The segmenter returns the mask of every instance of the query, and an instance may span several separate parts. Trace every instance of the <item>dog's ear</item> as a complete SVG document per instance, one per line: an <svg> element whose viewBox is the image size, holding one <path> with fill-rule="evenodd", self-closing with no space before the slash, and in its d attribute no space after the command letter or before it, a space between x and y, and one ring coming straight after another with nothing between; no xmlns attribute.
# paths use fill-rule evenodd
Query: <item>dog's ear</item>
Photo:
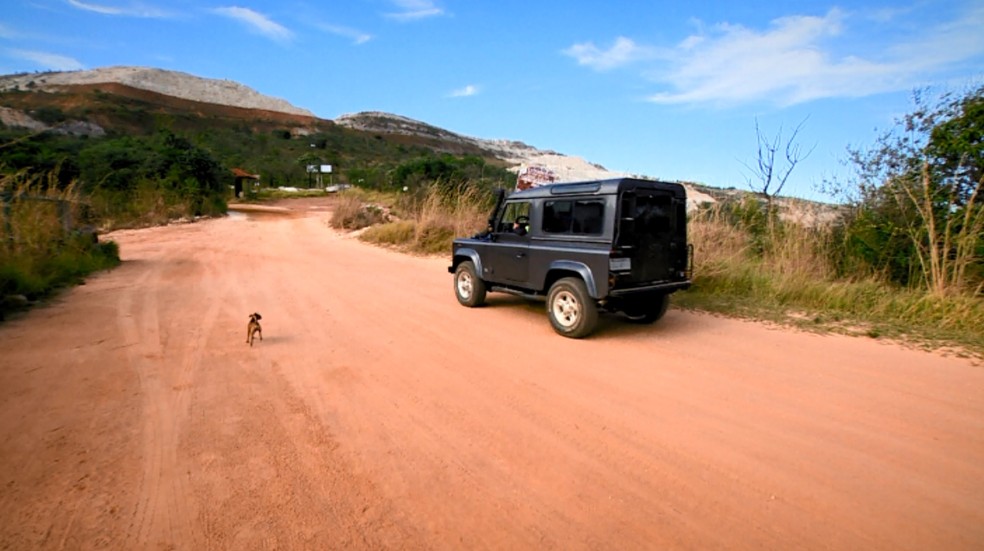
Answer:
<svg viewBox="0 0 984 551"><path fill-rule="evenodd" d="M255 313L256 319L258 320L262 319L262 317L259 313Z"/></svg>

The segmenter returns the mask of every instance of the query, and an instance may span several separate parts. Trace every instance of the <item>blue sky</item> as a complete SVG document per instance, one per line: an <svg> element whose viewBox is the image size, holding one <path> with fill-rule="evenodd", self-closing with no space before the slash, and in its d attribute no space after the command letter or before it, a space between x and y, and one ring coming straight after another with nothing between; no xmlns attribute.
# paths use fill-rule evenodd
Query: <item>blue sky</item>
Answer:
<svg viewBox="0 0 984 551"><path fill-rule="evenodd" d="M5 0L0 15L0 73L86 69L118 65L147 66L236 81L327 118L373 109L410 117L469 136L518 140L540 148L578 156L613 169L668 179L747 189L756 157L756 122L766 136L787 135L802 122L797 142L812 152L794 171L783 194L822 199L816 187L826 179L850 174L843 164L848 146L867 146L898 117L910 111L914 89L959 90L984 82L984 3L979 0L845 1L645 1L421 0L271 1L249 0Z"/></svg>

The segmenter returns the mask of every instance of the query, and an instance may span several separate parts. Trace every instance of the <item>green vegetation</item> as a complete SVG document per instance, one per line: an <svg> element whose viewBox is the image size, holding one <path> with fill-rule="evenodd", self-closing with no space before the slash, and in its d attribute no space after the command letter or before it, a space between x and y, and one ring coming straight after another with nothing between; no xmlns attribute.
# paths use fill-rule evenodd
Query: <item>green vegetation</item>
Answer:
<svg viewBox="0 0 984 551"><path fill-rule="evenodd" d="M386 208L371 200L372 196L379 196L379 194L370 194L358 188L354 188L341 194L335 207L331 222L332 227L339 229L354 230L365 228L372 225L388 222L390 218Z"/></svg>
<svg viewBox="0 0 984 551"><path fill-rule="evenodd" d="M675 295L676 305L790 324L812 330L901 339L934 347L956 345L965 353L984 355L984 214L981 203L984 120L984 100L980 88L960 98L947 97L933 109L924 104L900 122L907 139L883 135L873 153L851 153L859 169L858 191L836 218L825 221L822 211L805 213L805 223L782 219L775 204L751 193L703 208L691 215L689 230L696 260L693 289ZM406 215L401 220L371 227L360 237L369 242L398 246L412 252L447 254L452 236L473 234L485 227L490 195L469 187L466 192L448 195L435 185L413 203L394 198L393 207Z"/></svg>
<svg viewBox="0 0 984 551"><path fill-rule="evenodd" d="M872 149L848 151L858 175L849 183L833 183L831 189L839 193L845 204L836 220L804 225L781 220L755 199L721 204L694 214L689 227L697 261L693 290L679 294L677 304L796 324L806 328L840 331L873 337L888 336L937 346L953 343L977 355L984 354L984 215L981 193L984 182L984 87L959 96L945 95L934 103L917 93L915 110L898 121L896 128L880 136Z"/></svg>
<svg viewBox="0 0 984 551"><path fill-rule="evenodd" d="M119 261L113 243L94 244L88 234L71 230L81 222L104 228L163 223L170 219L222 213L231 191L233 166L261 176L262 187L248 201L281 197L276 186L313 187L307 165L331 164L335 172L322 185L349 183L356 187L340 194L332 225L349 230L366 228L361 239L421 254L446 254L452 238L484 230L495 187L511 187L515 176L480 152L427 137L374 134L340 127L329 122L250 117L220 109L208 114L95 91L83 98L23 92L0 92L0 104L30 111L35 118L52 125L79 119L96 121L107 130L106 136L81 136L0 128L0 192L5 193L0 264L0 296L23 295L32 298ZM931 100L922 94L916 96L916 108L869 149L848 151L857 175L849 181L829 184L844 203L834 220L818 214L805 223L783 218L786 202L775 195L789 171L768 154L779 140L765 142L766 170L761 194L740 194L691 214L690 237L697 253L693 289L675 295L677 305L794 324L809 329L905 339L940 346L951 342L974 354L984 354L984 172L984 88ZM64 224L65 206L71 205L73 224Z"/></svg>
<svg viewBox="0 0 984 551"><path fill-rule="evenodd" d="M494 159L489 163L475 146L445 143L433 137L382 135L347 129L327 121L197 103L144 92L113 92L82 88L41 94L25 91L0 91L0 105L24 111L55 129L40 131L0 127L0 192L4 196L2 257L0 261L0 302L10 297L36 298L119 260L113 243L91 245L95 231L76 232L84 212L85 225L103 230L161 224L172 220L224 214L235 181L232 167L260 176L260 189L246 185L244 200L255 201L287 196L279 187L310 188L309 194L323 195L328 184L352 184L376 194L400 190L402 198L418 197L422 189L437 185L446 196L469 187L491 188L515 178ZM362 204L370 194L355 190L345 196L357 197L353 213L336 219L348 229L390 221L388 208ZM83 120L105 131L75 136L68 123ZM308 171L309 165L333 165L333 174L319 176Z"/></svg>
<svg viewBox="0 0 984 551"><path fill-rule="evenodd" d="M59 188L53 178L32 177L19 173L0 177L0 320L6 312L22 306L24 302L36 300L63 286L77 283L89 273L117 265L120 261L116 244L112 242L98 242L93 232L78 228L86 219L86 210L80 200L78 191L73 187Z"/></svg>
<svg viewBox="0 0 984 551"><path fill-rule="evenodd" d="M293 117L184 101L164 96L149 98L130 97L94 90L35 93L24 91L0 91L0 105L26 111L36 118L52 125L71 120L86 120L99 123L106 131L106 137L82 137L49 132L30 134L22 129L0 129L0 154L7 169L45 173L60 166L62 183L81 176L87 186L105 175L83 174L78 162L87 150L111 169L111 180L128 181L144 155L138 150L156 146L157 135L171 135L206 153L223 169L222 184L233 185L230 168L239 168L260 176L263 188L290 187L304 188L316 186L315 176L306 170L309 165L332 165L334 174L322 176L322 185L346 183L371 190L397 190L439 178L448 181L467 179L477 181L515 178L501 166L489 163L473 145L450 145L430 137L376 134L338 126L329 121Z"/></svg>
<svg viewBox="0 0 984 551"><path fill-rule="evenodd" d="M958 294L980 296L984 288L984 195L984 86L960 96L946 95L933 102L920 93L915 96L915 110L898 121L896 128L882 135L871 149L849 151L858 176L852 184L838 188L851 208L842 232L843 256L837 267L841 273L873 273L885 276L889 281L911 288L921 288L939 297Z"/></svg>
<svg viewBox="0 0 984 551"><path fill-rule="evenodd" d="M450 187L442 182L433 182L429 186L420 188L417 193L400 195L392 202L401 219L371 228L360 237L365 241L381 244L396 245L410 252L425 254L447 253L450 249L450 243L456 236L473 234L484 227L493 204L492 190L477 186Z"/></svg>
<svg viewBox="0 0 984 551"><path fill-rule="evenodd" d="M843 253L843 227L835 225L804 226L787 222L777 224L779 230L774 237L763 242L760 230L728 217L726 205L703 210L691 217L689 228L691 241L695 247L696 264L693 289L675 295L674 303L681 306L791 324L810 330L833 331L859 335L895 337L934 346L956 344L975 354L984 354L984 301L970 293L937 295L924 289L903 287L873 273L846 276L840 273L840 258Z"/></svg>

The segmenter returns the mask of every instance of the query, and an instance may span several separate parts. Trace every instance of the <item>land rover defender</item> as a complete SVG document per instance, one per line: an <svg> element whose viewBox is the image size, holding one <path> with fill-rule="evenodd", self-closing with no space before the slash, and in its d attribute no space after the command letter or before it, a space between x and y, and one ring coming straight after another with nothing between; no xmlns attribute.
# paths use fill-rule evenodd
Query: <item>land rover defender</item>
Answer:
<svg viewBox="0 0 984 551"><path fill-rule="evenodd" d="M629 178L546 185L509 194L500 194L486 231L472 237L453 240L451 272L454 276L454 289L458 302L471 308L484 304L487 292L506 292L534 298L546 298L547 314L556 333L573 338L585 337L595 329L600 310L619 312L633 322L653 323L665 314L671 293L691 286L692 248L687 244L685 188L680 184Z"/></svg>

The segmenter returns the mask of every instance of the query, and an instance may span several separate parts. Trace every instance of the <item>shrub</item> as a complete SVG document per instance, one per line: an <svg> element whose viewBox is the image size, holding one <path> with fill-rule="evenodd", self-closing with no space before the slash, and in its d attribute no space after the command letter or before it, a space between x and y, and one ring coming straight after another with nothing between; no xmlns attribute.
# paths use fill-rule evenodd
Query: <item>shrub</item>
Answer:
<svg viewBox="0 0 984 551"><path fill-rule="evenodd" d="M99 243L92 231L76 229L74 224L84 216L79 193L73 185L59 190L56 175L50 173L47 177L29 176L25 171L0 178L0 205L0 306L0 314L10 306L4 297L11 295L23 295L30 299L39 298L62 286L75 283L89 273L119 264L118 248L114 242Z"/></svg>
<svg viewBox="0 0 984 551"><path fill-rule="evenodd" d="M984 292L984 144L981 137L984 132L984 87L977 87L961 95L947 94L929 101L920 93L915 94L915 110L896 121L895 129L883 134L870 150L849 150L851 162L857 173L854 183L839 189L851 202L853 210L843 229L842 252L846 260L841 269L846 271L859 267L887 275L893 281L911 287L920 287L938 295Z"/></svg>
<svg viewBox="0 0 984 551"><path fill-rule="evenodd" d="M473 234L485 227L494 195L478 187L465 186L458 190L441 185L433 185L408 193L401 194L396 201L396 208L408 221L381 227L375 231L371 230L360 236L364 240L375 243L398 245L411 252L429 254L442 253L450 250L451 242L456 236Z"/></svg>
<svg viewBox="0 0 984 551"><path fill-rule="evenodd" d="M335 207L333 215L330 221L330 225L337 229L358 230L376 224L388 222L390 217L386 209L378 205L366 202L368 196L364 191L354 188L339 194L339 200Z"/></svg>
<svg viewBox="0 0 984 551"><path fill-rule="evenodd" d="M411 220L401 220L371 227L359 237L368 242L386 245L404 245L413 241L416 231L416 222Z"/></svg>

